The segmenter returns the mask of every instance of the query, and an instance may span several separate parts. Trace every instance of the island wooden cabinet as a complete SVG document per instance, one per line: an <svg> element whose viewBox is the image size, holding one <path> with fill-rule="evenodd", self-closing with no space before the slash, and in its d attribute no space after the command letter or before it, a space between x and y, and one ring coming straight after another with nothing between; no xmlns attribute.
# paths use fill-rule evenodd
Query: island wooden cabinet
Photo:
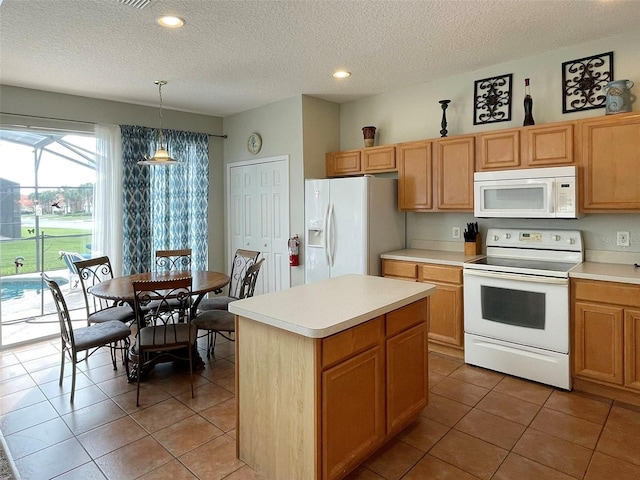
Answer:
<svg viewBox="0 0 640 480"><path fill-rule="evenodd" d="M549 124L538 126L530 126L483 133L478 134L477 171L497 170L519 168L529 168L570 165L575 163L574 148L574 134L575 122L560 122L562 123Z"/></svg>
<svg viewBox="0 0 640 480"><path fill-rule="evenodd" d="M572 279L571 283L572 301L574 373L575 377L630 390L640 391L640 286L626 284L578 279Z"/></svg>
<svg viewBox="0 0 640 480"><path fill-rule="evenodd" d="M374 320L322 340L323 365L328 358L330 367L322 371L321 389L322 445L322 479L339 479L344 477L379 447L388 437L396 434L416 417L426 405L428 396L427 301L422 300L396 310Z"/></svg>
<svg viewBox="0 0 640 480"><path fill-rule="evenodd" d="M382 259L382 276L392 278L430 283L436 285L436 292L430 297L429 310L429 327L428 336L430 349L458 357L463 357L464 339L463 287L462 267L433 264L390 259Z"/></svg>
<svg viewBox="0 0 640 480"><path fill-rule="evenodd" d="M397 170L396 165L396 145L383 145L385 146L371 147L361 149L327 153L325 156L327 177L333 177L359 175L370 173L376 173L393 172Z"/></svg>
<svg viewBox="0 0 640 480"><path fill-rule="evenodd" d="M411 142L398 145L398 209L406 211L473 211L473 176L475 161L475 136L460 136L429 142Z"/></svg>
<svg viewBox="0 0 640 480"><path fill-rule="evenodd" d="M634 212L640 211L640 113L628 114L621 114L582 120L580 124L581 131L582 183L582 210L586 212L603 212L607 211Z"/></svg>
<svg viewBox="0 0 640 480"><path fill-rule="evenodd" d="M428 402L428 298L423 298L355 326L323 338L311 338L240 316L236 317L236 335L242 341L236 342L237 416L237 456L269 479L306 479L315 480L342 479L391 438L416 418Z"/></svg>

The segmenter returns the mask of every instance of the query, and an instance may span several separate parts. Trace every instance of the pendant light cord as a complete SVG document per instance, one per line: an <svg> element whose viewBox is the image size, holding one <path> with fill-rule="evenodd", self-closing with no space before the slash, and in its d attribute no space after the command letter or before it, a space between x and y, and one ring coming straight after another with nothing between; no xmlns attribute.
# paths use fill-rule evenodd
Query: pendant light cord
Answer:
<svg viewBox="0 0 640 480"><path fill-rule="evenodd" d="M167 82L163 80L156 80L155 83L158 84L159 90L160 107L159 110L160 131L159 133L160 149L164 149L163 140L163 133L162 126L163 124L162 119L163 121L162 112L163 103L162 94L162 85L165 85Z"/></svg>

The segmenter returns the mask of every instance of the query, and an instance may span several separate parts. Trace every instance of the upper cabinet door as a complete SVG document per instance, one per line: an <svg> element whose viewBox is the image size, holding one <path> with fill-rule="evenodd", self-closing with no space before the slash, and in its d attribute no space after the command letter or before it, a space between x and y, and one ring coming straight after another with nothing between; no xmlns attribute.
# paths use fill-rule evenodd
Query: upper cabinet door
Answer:
<svg viewBox="0 0 640 480"><path fill-rule="evenodd" d="M514 168L522 168L520 152L520 129L512 129L478 134L478 150L477 167L478 171Z"/></svg>
<svg viewBox="0 0 640 480"><path fill-rule="evenodd" d="M475 136L459 136L453 138L441 139L436 142L434 165L434 170L436 201L437 210L458 211L473 211L474 195L473 188L475 160Z"/></svg>
<svg viewBox="0 0 640 480"><path fill-rule="evenodd" d="M528 127L524 129L523 156L526 160L527 165L531 167L543 167L565 165L570 165L574 163L574 123L564 123L559 125Z"/></svg>
<svg viewBox="0 0 640 480"><path fill-rule="evenodd" d="M327 155L327 173L331 172L331 174L336 176L357 174L361 172L361 150L351 150L345 151L335 152Z"/></svg>
<svg viewBox="0 0 640 480"><path fill-rule="evenodd" d="M431 142L411 142L397 145L398 163L398 210L420 211L433 209L432 168Z"/></svg>
<svg viewBox="0 0 640 480"><path fill-rule="evenodd" d="M583 210L588 212L609 211L617 211L636 212L640 210L640 114L636 113L628 115L613 115L580 121L582 155L582 196Z"/></svg>
<svg viewBox="0 0 640 480"><path fill-rule="evenodd" d="M363 172L381 172L396 171L396 152L395 145L385 145L387 146L370 147L362 150L362 156Z"/></svg>

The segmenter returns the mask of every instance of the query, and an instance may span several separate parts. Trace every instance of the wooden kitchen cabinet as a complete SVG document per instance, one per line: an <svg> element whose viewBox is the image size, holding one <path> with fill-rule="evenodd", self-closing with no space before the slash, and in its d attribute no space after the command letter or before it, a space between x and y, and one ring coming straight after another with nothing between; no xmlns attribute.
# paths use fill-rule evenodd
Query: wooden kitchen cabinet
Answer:
<svg viewBox="0 0 640 480"><path fill-rule="evenodd" d="M574 147L574 130L575 122L562 122L537 126L530 126L483 133L478 134L477 171L497 170L519 168L531 168L570 165L575 164Z"/></svg>
<svg viewBox="0 0 640 480"><path fill-rule="evenodd" d="M322 452L322 469L325 473L324 478L340 478L344 473L352 470L372 451L382 444L385 434L385 417L384 350L382 344L382 329L375 345L363 352L355 355L322 372L322 407L322 444L326 446Z"/></svg>
<svg viewBox="0 0 640 480"><path fill-rule="evenodd" d="M362 150L362 169L363 173L375 173L396 171L396 149L395 145L387 145L383 146L373 147L366 148Z"/></svg>
<svg viewBox="0 0 640 480"><path fill-rule="evenodd" d="M351 150L347 151L326 153L326 169L328 177L350 175L358 174L361 170L361 150Z"/></svg>
<svg viewBox="0 0 640 480"><path fill-rule="evenodd" d="M473 176L475 161L475 136L462 136L438 140L434 142L426 141L405 143L397 145L398 167L398 209L406 211L473 211ZM432 157L432 150L436 151Z"/></svg>
<svg viewBox="0 0 640 480"><path fill-rule="evenodd" d="M640 360L638 356L640 349L640 286L628 284L578 279L572 279L571 284L572 305L574 374L577 378L591 380L607 385L615 386L631 391L640 391Z"/></svg>
<svg viewBox="0 0 640 480"><path fill-rule="evenodd" d="M640 212L640 113L611 115L579 121L581 131L582 185L582 211L587 212L603 212L607 211Z"/></svg>
<svg viewBox="0 0 640 480"><path fill-rule="evenodd" d="M391 303L383 309L386 313L327 337L312 338L241 316L236 316L237 334L244 341L236 343L237 413L238 422L237 437L238 457L269 478L330 479L342 479L385 443L415 419L428 403L428 352L427 348L428 296L394 309ZM425 292L424 288L391 285L386 292ZM349 281L378 285L382 281L397 284L377 277ZM345 282L341 276L332 283Z"/></svg>
<svg viewBox="0 0 640 480"><path fill-rule="evenodd" d="M326 162L326 171L327 177L333 177L357 175L372 173L393 172L397 170L396 163L396 145L383 145L385 146L371 147L361 149L327 153L325 156Z"/></svg>
<svg viewBox="0 0 640 480"><path fill-rule="evenodd" d="M453 353L448 349L454 349L458 355L463 351L464 343L463 306L463 287L462 268L453 266L428 264L421 264L419 274L419 281L436 285L437 291L430 298L430 310L429 339L432 344L444 346L444 353Z"/></svg>
<svg viewBox="0 0 640 480"><path fill-rule="evenodd" d="M398 209L406 211L427 211L433 209L433 177L432 154L432 142L423 141L400 144L397 146L398 166Z"/></svg>
<svg viewBox="0 0 640 480"><path fill-rule="evenodd" d="M473 136L458 136L439 140L435 142L434 174L434 189L436 200L436 209L444 211L473 211L474 203L474 191L475 149L475 135Z"/></svg>
<svg viewBox="0 0 640 480"><path fill-rule="evenodd" d="M426 406L428 397L427 300L422 300L393 311L383 316L348 330L321 340L323 364L334 361L333 365L322 371L321 404L322 428L321 444L326 446L322 453L322 479L340 479L364 460L388 438L401 430Z"/></svg>
<svg viewBox="0 0 640 480"><path fill-rule="evenodd" d="M429 305L429 322L428 337L430 349L462 358L464 349L463 279L461 267L388 259L382 259L382 276L409 281L417 281L434 284L437 291L431 295Z"/></svg>
<svg viewBox="0 0 640 480"><path fill-rule="evenodd" d="M392 278L394 278L411 281L416 281L418 277L418 265L416 262L388 259L382 259L382 276Z"/></svg>

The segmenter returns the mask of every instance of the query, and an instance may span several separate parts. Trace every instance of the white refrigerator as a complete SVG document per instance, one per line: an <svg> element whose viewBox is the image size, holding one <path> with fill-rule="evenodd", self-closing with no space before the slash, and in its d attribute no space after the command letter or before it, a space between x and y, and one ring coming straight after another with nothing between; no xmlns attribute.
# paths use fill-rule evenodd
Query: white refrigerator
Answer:
<svg viewBox="0 0 640 480"><path fill-rule="evenodd" d="M405 248L405 214L397 209L397 179L364 176L360 177L314 180L305 180L305 254L303 260L305 267L305 282L310 283L320 280L351 273L380 275L380 255L385 252Z"/></svg>

